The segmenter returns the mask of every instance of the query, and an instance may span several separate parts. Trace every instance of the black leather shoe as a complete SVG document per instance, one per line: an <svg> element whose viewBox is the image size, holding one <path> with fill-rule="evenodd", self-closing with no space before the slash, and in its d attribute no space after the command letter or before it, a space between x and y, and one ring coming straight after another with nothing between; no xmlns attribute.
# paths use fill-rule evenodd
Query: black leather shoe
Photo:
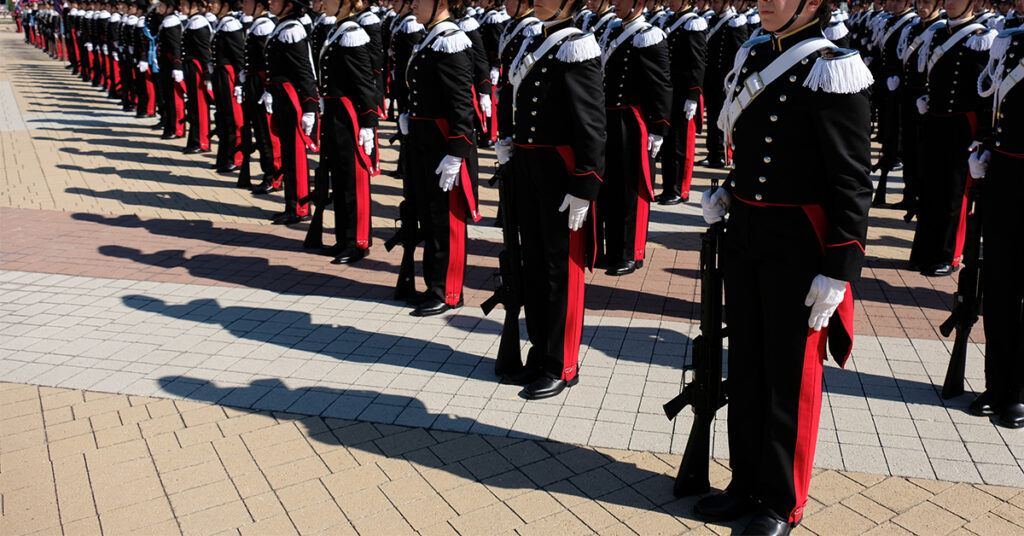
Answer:
<svg viewBox="0 0 1024 536"><path fill-rule="evenodd" d="M367 256L369 250L350 247L345 249L334 258L331 262L331 264L352 264Z"/></svg>
<svg viewBox="0 0 1024 536"><path fill-rule="evenodd" d="M348 248L344 245L339 243L329 247L321 247L318 253L325 256L334 257L338 256Z"/></svg>
<svg viewBox="0 0 1024 536"><path fill-rule="evenodd" d="M757 514L753 517L742 532L741 535L758 536L786 536L791 533L792 527L788 521L780 519L770 512L765 511Z"/></svg>
<svg viewBox="0 0 1024 536"><path fill-rule="evenodd" d="M704 521L731 521L739 518L747 514L757 505L750 495L728 487L720 493L702 498L694 506L695 511Z"/></svg>
<svg viewBox="0 0 1024 536"><path fill-rule="evenodd" d="M203 149L199 147L186 147L183 152L183 154L196 154L210 152L210 149Z"/></svg>
<svg viewBox="0 0 1024 536"><path fill-rule="evenodd" d="M278 190L281 188L274 188L272 181L264 181L252 189L252 195L265 195Z"/></svg>
<svg viewBox="0 0 1024 536"><path fill-rule="evenodd" d="M725 168L725 161L723 157L709 157L697 162L696 161L696 165L705 167L714 168Z"/></svg>
<svg viewBox="0 0 1024 536"><path fill-rule="evenodd" d="M425 302L433 299L437 299L437 295L429 290L426 290L415 294L407 298L406 299L407 304L414 306L419 306Z"/></svg>
<svg viewBox="0 0 1024 536"><path fill-rule="evenodd" d="M638 269L642 268L643 264L643 260L636 261L622 261L610 267L606 272L607 275L618 276L627 275L633 273Z"/></svg>
<svg viewBox="0 0 1024 536"><path fill-rule="evenodd" d="M182 138L179 136L173 133L166 133L168 134L163 134L160 139L166 140L170 140Z"/></svg>
<svg viewBox="0 0 1024 536"><path fill-rule="evenodd" d="M530 385L540 377L542 373L541 369L538 367L524 366L513 372L510 372L502 375L501 383L515 385Z"/></svg>
<svg viewBox="0 0 1024 536"><path fill-rule="evenodd" d="M290 225L310 220L312 218L308 215L304 216L300 216L296 214L287 212L283 212L274 215L271 220L271 223L275 225Z"/></svg>
<svg viewBox="0 0 1024 536"><path fill-rule="evenodd" d="M435 316L451 309L455 309L461 307L464 301L460 300L456 305L450 305L440 298L436 296L422 303L413 310L411 314L412 316L423 317Z"/></svg>
<svg viewBox="0 0 1024 536"><path fill-rule="evenodd" d="M954 271L952 265L942 263L944 264L936 264L924 269L921 273L926 276L933 277L938 277L951 275Z"/></svg>
<svg viewBox="0 0 1024 536"><path fill-rule="evenodd" d="M578 375L569 380L556 379L543 375L525 387L521 394L522 397L530 400L536 400L548 398L556 396L569 387L576 385L578 382Z"/></svg>
<svg viewBox="0 0 1024 536"><path fill-rule="evenodd" d="M240 168L233 164L229 164L228 166L218 167L216 171L220 174L230 174L238 170Z"/></svg>
<svg viewBox="0 0 1024 536"><path fill-rule="evenodd" d="M684 199L680 196L674 194L663 198L657 202L661 205L668 206L677 205L683 203Z"/></svg>
<svg viewBox="0 0 1024 536"><path fill-rule="evenodd" d="M1024 404L1020 403L1015 403L1004 406L1000 412L999 425L1009 428L1016 429L1024 427Z"/></svg>
<svg viewBox="0 0 1024 536"><path fill-rule="evenodd" d="M988 416L998 414L998 403L995 395L989 391L985 391L978 396L970 405L968 409L969 413L976 416Z"/></svg>

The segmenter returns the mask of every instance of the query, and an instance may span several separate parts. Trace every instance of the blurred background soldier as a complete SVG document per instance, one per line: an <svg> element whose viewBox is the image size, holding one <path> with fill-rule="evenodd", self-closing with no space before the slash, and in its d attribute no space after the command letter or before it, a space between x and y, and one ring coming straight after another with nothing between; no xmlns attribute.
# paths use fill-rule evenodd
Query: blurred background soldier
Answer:
<svg viewBox="0 0 1024 536"><path fill-rule="evenodd" d="M219 19L214 29L212 47L213 71L211 75L215 104L215 123L218 142L217 156L214 166L218 173L231 173L238 169L243 160L243 151L241 131L244 122L242 106L243 92L239 75L244 67L244 51L245 39L242 23L237 12L240 6L237 0L213 0L210 6L212 11Z"/></svg>

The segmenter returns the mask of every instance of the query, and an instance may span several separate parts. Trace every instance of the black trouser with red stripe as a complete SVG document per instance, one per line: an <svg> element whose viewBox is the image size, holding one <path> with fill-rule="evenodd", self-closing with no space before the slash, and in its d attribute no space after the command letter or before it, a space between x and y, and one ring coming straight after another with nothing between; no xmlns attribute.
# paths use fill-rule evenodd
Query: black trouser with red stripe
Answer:
<svg viewBox="0 0 1024 536"><path fill-rule="evenodd" d="M280 171L282 178L286 203L285 212L292 215L305 216L309 214L309 177L306 147L298 131L302 111L293 105L290 97L280 85L268 86L273 99L272 130L281 142L281 166Z"/></svg>
<svg viewBox="0 0 1024 536"><path fill-rule="evenodd" d="M687 121L683 109L683 102L678 102L675 106L671 123L661 151L662 171L662 193L668 195L678 195L688 200L691 186L697 130L697 117ZM702 100L698 102L697 115L702 113Z"/></svg>
<svg viewBox="0 0 1024 536"><path fill-rule="evenodd" d="M984 331L986 339L985 362L986 390L996 394L1002 403L1024 402L1024 280L1021 276L1021 267L1024 263L1024 213L1020 209L1020 200L1024 192L1024 181L1021 176L1021 170L1024 166L1024 155L1015 157L992 150L992 156L985 178L980 181L982 192L980 208L983 220L984 250L983 284L984 288Z"/></svg>
<svg viewBox="0 0 1024 536"><path fill-rule="evenodd" d="M259 161L261 169L265 179L276 179L278 183L281 163L281 147L280 142L273 133L271 127L271 122L267 115L265 105L257 102L265 90L264 81L260 73L248 73L244 86L244 110L246 128L243 129L243 142L251 147L255 136L255 147L260 153ZM244 152L243 168L247 168L251 148ZM274 186L279 188L279 183Z"/></svg>
<svg viewBox="0 0 1024 536"><path fill-rule="evenodd" d="M335 233L338 246L368 249L371 242L370 236L371 206L369 188L369 171L359 166L363 149L357 142L356 134L358 126L354 125L349 111L339 98L325 98L325 112L322 118L322 136L321 165L330 176L334 199Z"/></svg>
<svg viewBox="0 0 1024 536"><path fill-rule="evenodd" d="M968 114L941 116L929 114L922 118L924 137L921 145L929 148L929 157L924 161L923 182L920 186L919 197L918 222L914 241L916 248L911 250L911 260L926 268L938 264L958 265L962 246L964 196L969 170L964 154L974 138L974 127Z"/></svg>
<svg viewBox="0 0 1024 536"><path fill-rule="evenodd" d="M439 186L440 176L434 172L446 154L446 137L432 119L410 118L408 143L403 143L407 159L406 173L408 177L410 199L416 211L418 226L422 233L424 241L423 272L427 289L450 305L457 305L462 299L463 282L466 263L466 219L469 208L461 184L446 193ZM476 166L474 159L467 159L463 165Z"/></svg>
<svg viewBox="0 0 1024 536"><path fill-rule="evenodd" d="M646 181L643 176L641 157L648 160L649 169L653 169L653 164L646 149L648 137L641 130L632 108L607 109L607 127L606 174L600 189L597 205L598 225L603 231L604 252L611 262L643 260L645 255L650 199ZM641 136L644 149L642 156L639 149Z"/></svg>
<svg viewBox="0 0 1024 536"><path fill-rule="evenodd" d="M180 136L184 134L184 108L183 93L180 84L174 81L172 72L173 64L169 61L159 66L157 96L164 127L164 135L175 135Z"/></svg>
<svg viewBox="0 0 1024 536"><path fill-rule="evenodd" d="M198 147L203 150L209 149L210 145L209 130L210 114L206 88L203 75L203 68L193 61L183 61L184 80L188 97L186 101L186 116L189 127L186 148Z"/></svg>
<svg viewBox="0 0 1024 536"><path fill-rule="evenodd" d="M528 355L527 367L539 366L549 377L569 380L576 376L583 321L585 237L590 236L587 227L593 224L589 218L579 231L569 231L567 213L557 211L567 192L569 178L564 160L554 148L532 148L516 147L505 176L513 181L514 201L522 242L524 303L528 336L533 347Z"/></svg>
<svg viewBox="0 0 1024 536"><path fill-rule="evenodd" d="M156 85L154 82L154 76L152 72L153 65L150 65L146 72L137 71L137 63L135 70L137 102L137 116L151 116L155 114L157 100L156 95Z"/></svg>
<svg viewBox="0 0 1024 536"><path fill-rule="evenodd" d="M909 87L904 93L903 99L900 104L900 125L902 152L904 168L902 172L904 185L903 202L912 204L910 208L915 208L922 179L922 167L927 157L924 153L924 146L921 142L923 134L921 130L921 116L916 107L916 100L920 92Z"/></svg>
<svg viewBox="0 0 1024 536"><path fill-rule="evenodd" d="M242 159L241 142L239 132L242 121L240 106L234 98L234 76L224 67L219 66L214 69L212 77L213 92L216 105L215 116L215 125L218 142L216 164L218 168L226 168L232 165L241 165ZM236 115L236 106L239 108Z"/></svg>
<svg viewBox="0 0 1024 536"><path fill-rule="evenodd" d="M825 330L814 332L807 327L810 308L803 304L813 278L821 272L822 248L809 219L799 207L755 207L734 199L728 223L723 258L727 323L729 328L728 373L728 426L732 488L750 493L781 518L798 522L807 497L819 421Z"/></svg>
<svg viewBox="0 0 1024 536"><path fill-rule="evenodd" d="M709 88L704 101L707 112L705 126L707 133L706 139L707 159L719 158L724 159L726 155L725 148L725 135L717 126L717 121L724 105L724 75L716 78L706 78L704 87Z"/></svg>

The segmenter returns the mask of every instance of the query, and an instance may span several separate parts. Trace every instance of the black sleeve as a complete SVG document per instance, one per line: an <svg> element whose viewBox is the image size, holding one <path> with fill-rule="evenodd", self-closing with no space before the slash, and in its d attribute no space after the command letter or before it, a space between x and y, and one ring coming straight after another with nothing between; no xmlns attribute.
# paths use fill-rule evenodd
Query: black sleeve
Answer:
<svg viewBox="0 0 1024 536"><path fill-rule="evenodd" d="M498 55L499 44L502 28L501 24L486 24L481 27L480 31L489 66L494 66L496 67L500 65L500 59Z"/></svg>
<svg viewBox="0 0 1024 536"><path fill-rule="evenodd" d="M666 136L668 129L671 110L672 87L669 81L669 62L668 45L667 39L647 47L636 49L642 59L644 81L643 86L646 96L644 100L643 112L649 133L661 136ZM652 33L658 29L651 29Z"/></svg>
<svg viewBox="0 0 1024 536"><path fill-rule="evenodd" d="M489 95L491 91L490 72L490 67L480 29L469 32L465 32L472 42L473 62L473 82L478 94L485 94Z"/></svg>
<svg viewBox="0 0 1024 536"><path fill-rule="evenodd" d="M703 88L706 63L706 34L702 31L687 31L677 41L680 48L686 47L685 51L681 50L672 56L673 62L679 62L671 68L673 73L681 73L679 82L674 81L675 90L684 95L686 99L698 101Z"/></svg>
<svg viewBox="0 0 1024 536"><path fill-rule="evenodd" d="M376 82L377 78L374 74L372 59L372 40L369 44L358 47L352 47L349 54L345 55L350 63L350 72L357 73L354 77L354 93L351 98L356 112L360 128L375 128L378 124L377 107L378 103Z"/></svg>
<svg viewBox="0 0 1024 536"><path fill-rule="evenodd" d="M606 117L600 59L596 58L584 62L566 64L565 82L569 104L567 112L573 135L571 145L574 157L574 168L567 192L576 197L593 201L597 197L605 167L606 135Z"/></svg>
<svg viewBox="0 0 1024 536"><path fill-rule="evenodd" d="M319 95L314 74L310 62L310 54L309 43L307 39L303 39L294 43L286 43L279 41L273 45L282 49L282 54L286 59L285 63L290 71L288 78L295 88L299 101L302 113L317 112L319 108Z"/></svg>
<svg viewBox="0 0 1024 536"><path fill-rule="evenodd" d="M169 28L163 29L162 33L166 36L160 40L160 45L163 50L163 54L171 59L171 70L182 70L182 52L181 48L182 36L182 28L180 24Z"/></svg>
<svg viewBox="0 0 1024 536"><path fill-rule="evenodd" d="M237 72L245 68L244 46L245 42L244 29L231 32L227 32L220 44L223 49L225 63L234 67Z"/></svg>
<svg viewBox="0 0 1024 536"><path fill-rule="evenodd" d="M817 112L812 119L814 128L810 139L816 140L817 148L826 163L824 178L827 183L827 193L823 207L829 226L822 271L827 277L850 282L859 277L864 260L869 211L873 189L869 171L871 164L869 132L870 124L870 105L867 91L850 95L814 92Z"/></svg>
<svg viewBox="0 0 1024 536"><path fill-rule="evenodd" d="M474 148L474 120L476 116L475 107L471 89L473 85L473 49L468 49L452 54L434 52L437 62L438 76L443 88L443 93L449 97L444 102L444 112L449 128L447 147L447 154L468 159Z"/></svg>
<svg viewBox="0 0 1024 536"><path fill-rule="evenodd" d="M377 23L361 27L366 31L370 38L370 46L372 65L375 72L379 73L383 71L384 65L384 54L382 30L382 25Z"/></svg>

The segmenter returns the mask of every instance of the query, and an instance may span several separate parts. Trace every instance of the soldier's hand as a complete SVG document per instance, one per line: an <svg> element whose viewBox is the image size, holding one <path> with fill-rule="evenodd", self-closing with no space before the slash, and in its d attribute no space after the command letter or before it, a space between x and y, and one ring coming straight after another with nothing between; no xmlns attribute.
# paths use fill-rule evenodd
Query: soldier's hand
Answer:
<svg viewBox="0 0 1024 536"><path fill-rule="evenodd" d="M916 104L919 114L923 115L927 113L929 109L929 102L930 98L929 95L924 95L916 100Z"/></svg>
<svg viewBox="0 0 1024 536"><path fill-rule="evenodd" d="M358 143L362 148L365 153L369 156L372 155L375 145L375 132L373 128L360 128L358 132Z"/></svg>
<svg viewBox="0 0 1024 536"><path fill-rule="evenodd" d="M847 282L835 279L819 274L813 280L805 300L805 306L812 307L808 321L808 326L816 331L828 326L829 320L844 299L847 287Z"/></svg>
<svg viewBox="0 0 1024 536"><path fill-rule="evenodd" d="M316 119L316 113L312 112L303 113L300 120L303 131L307 136L311 135Z"/></svg>
<svg viewBox="0 0 1024 536"><path fill-rule="evenodd" d="M233 95L237 103L241 104L243 101L243 88L240 86L235 86L233 90Z"/></svg>
<svg viewBox="0 0 1024 536"><path fill-rule="evenodd" d="M273 101L273 98L271 94L267 92L264 92L258 101L258 104L264 104L265 108L267 114L273 114L273 109L272 105Z"/></svg>
<svg viewBox="0 0 1024 536"><path fill-rule="evenodd" d="M435 170L435 173L440 175L439 185L443 192L451 191L454 186L459 184L463 159L452 155L446 155Z"/></svg>
<svg viewBox="0 0 1024 536"><path fill-rule="evenodd" d="M703 216L706 222L710 225L722 221L727 213L731 204L731 196L725 189L720 188L709 195L706 193L703 195L701 203Z"/></svg>
<svg viewBox="0 0 1024 536"><path fill-rule="evenodd" d="M900 80L899 76L891 76L886 80L888 91L894 91L898 88L900 84Z"/></svg>
<svg viewBox="0 0 1024 536"><path fill-rule="evenodd" d="M145 73L145 72L149 71L149 66L148 62L144 61L140 61L138 64L138 70L141 72Z"/></svg>
<svg viewBox="0 0 1024 536"><path fill-rule="evenodd" d="M514 151L514 147L511 138L505 138L498 141L495 145L496 158L499 165L503 165L509 161Z"/></svg>
<svg viewBox="0 0 1024 536"><path fill-rule="evenodd" d="M991 156L990 151L986 150L984 151L976 151L972 152L968 160L968 163L971 177L975 179L980 179L985 177Z"/></svg>
<svg viewBox="0 0 1024 536"><path fill-rule="evenodd" d="M245 83L247 74L246 70L242 69L238 74L238 81L241 83Z"/></svg>
<svg viewBox="0 0 1024 536"><path fill-rule="evenodd" d="M500 77L500 70L496 67L491 67L489 73L489 77L492 85L497 85L499 81Z"/></svg>
<svg viewBox="0 0 1024 536"><path fill-rule="evenodd" d="M481 111L485 117L491 117L492 113L492 105L491 96L487 94L481 94L478 99Z"/></svg>
<svg viewBox="0 0 1024 536"><path fill-rule="evenodd" d="M408 135L409 131L409 113L404 113L399 115L398 122L399 128L402 135Z"/></svg>
<svg viewBox="0 0 1024 536"><path fill-rule="evenodd" d="M179 83L183 82L184 77L183 75L183 71L179 70L172 70L171 76L172 75L173 82Z"/></svg>
<svg viewBox="0 0 1024 536"><path fill-rule="evenodd" d="M648 134L648 150L651 158L656 158L664 141L662 136L654 134Z"/></svg>
<svg viewBox="0 0 1024 536"><path fill-rule="evenodd" d="M568 210L568 226L571 231L575 231L579 229L585 220L589 210L590 202L584 199L579 198L567 193L559 209L559 213Z"/></svg>
<svg viewBox="0 0 1024 536"><path fill-rule="evenodd" d="M698 103L695 100L687 99L684 103L683 109L685 116L688 121L693 119L696 115Z"/></svg>

